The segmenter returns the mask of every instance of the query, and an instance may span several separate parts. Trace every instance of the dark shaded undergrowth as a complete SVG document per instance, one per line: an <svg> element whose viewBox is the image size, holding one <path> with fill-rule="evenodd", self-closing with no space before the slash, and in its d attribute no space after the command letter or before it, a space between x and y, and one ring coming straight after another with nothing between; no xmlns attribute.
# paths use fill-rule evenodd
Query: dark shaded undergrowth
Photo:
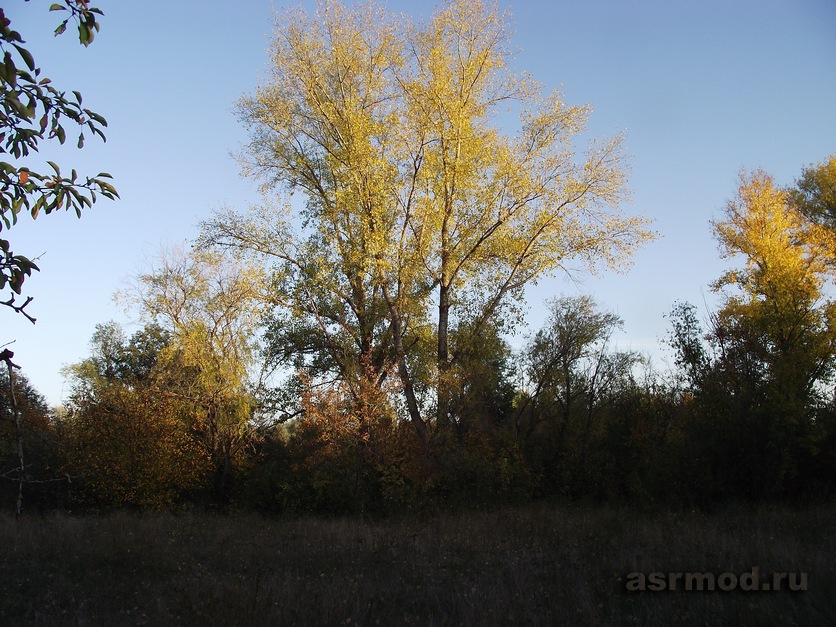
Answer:
<svg viewBox="0 0 836 627"><path fill-rule="evenodd" d="M558 505L484 513L444 514L416 519L290 519L200 514L118 514L84 517L61 515L0 519L0 624L37 625L291 625L296 624L433 625L584 624L611 625L703 624L722 625L826 625L836 614L835 505L807 509L735 507L712 513L640 511L626 508ZM807 592L626 592L627 573L700 571L743 573L755 565L762 575L777 572L808 573Z"/></svg>

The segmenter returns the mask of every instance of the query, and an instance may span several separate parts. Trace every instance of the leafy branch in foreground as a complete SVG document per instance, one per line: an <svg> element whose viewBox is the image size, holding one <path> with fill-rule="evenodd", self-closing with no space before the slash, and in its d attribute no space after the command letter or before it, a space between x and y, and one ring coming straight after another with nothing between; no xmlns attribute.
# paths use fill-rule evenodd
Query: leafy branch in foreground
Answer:
<svg viewBox="0 0 836 627"><path fill-rule="evenodd" d="M112 200L119 197L117 191L109 181L112 177L104 171L94 176L80 177L74 168L67 177L53 161L47 161L50 170L43 173L34 170L25 163L39 150L41 141L56 140L63 145L67 138L66 123L76 124L80 129L76 144L79 149L84 146L86 132L106 140L103 130L107 125L105 118L91 110L83 107L81 94L74 90L70 96L55 88L49 78L41 76L41 71L20 34L11 28L11 22L0 7L0 154L0 233L16 224L20 213L25 211L35 218L41 213L48 214L60 209L73 210L80 217L83 209L92 206L100 195ZM16 303L25 279L40 268L30 258L14 253L8 239L0 239L0 290L11 289L10 297L0 302L35 322L23 309L32 301L29 296L22 305ZM55 31L56 35L64 33L71 18L77 22L80 42L87 47L100 27L95 17L102 14L101 10L88 6L87 0L65 0L51 6L49 11L66 11L70 13Z"/></svg>

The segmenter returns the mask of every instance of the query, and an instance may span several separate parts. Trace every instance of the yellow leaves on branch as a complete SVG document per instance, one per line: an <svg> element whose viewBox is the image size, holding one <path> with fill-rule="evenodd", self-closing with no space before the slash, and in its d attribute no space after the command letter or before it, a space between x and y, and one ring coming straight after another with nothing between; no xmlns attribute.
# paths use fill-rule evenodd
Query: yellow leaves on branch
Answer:
<svg viewBox="0 0 836 627"><path fill-rule="evenodd" d="M158 322L172 333L172 341L164 356L175 366L195 369L203 391L212 396L233 397L240 394L247 379L247 369L254 364L256 330L261 321L265 288L263 274L253 266L227 258L215 251L174 249L162 253L152 271L138 277L131 289L121 295L139 306L144 316Z"/></svg>
<svg viewBox="0 0 836 627"><path fill-rule="evenodd" d="M248 251L273 273L274 303L325 338L321 347L339 373L354 372L372 355L377 373L395 364L414 423L419 424L409 369L418 370L427 390L433 387L431 360L418 354L436 344L435 368L444 369L453 358L447 348L450 325L469 318L474 336L522 296L526 283L576 263L593 271L602 266L624 271L635 249L653 237L644 218L624 215L621 208L628 195L620 136L577 149L591 108L566 104L559 93L546 94L532 77L514 71L508 16L482 0L448 0L423 24L408 21L371 2L349 7L335 0L322 0L314 17L295 10L279 18L266 84L239 102L239 113L252 138L241 156L245 174L261 179L264 194L277 191L305 198L301 219L291 228L274 228L265 212L251 213L248 218L221 217L205 224L203 240L223 248ZM519 133L507 133L498 121L509 112L519 113Z"/></svg>
<svg viewBox="0 0 836 627"><path fill-rule="evenodd" d="M437 277L479 262L481 248L491 248L490 258L506 247L512 267L524 262L515 251L537 249L561 262L575 256L621 269L637 245L651 238L645 219L619 217L618 205L626 196L619 140L604 143L605 149L592 147L586 160L577 159L572 142L584 128L590 108L565 105L559 94L541 98L539 85L529 77L512 72L507 16L481 1L466 0L446 2L426 24L407 24L371 3L353 9L331 0L320 3L316 17L295 10L280 21L272 55L273 66L267 85L240 102L240 114L254 134L244 158L246 172L263 177L266 190L278 185L304 193L309 199L307 211L325 244L339 251L353 265L371 258L387 273L419 264ZM500 107L519 107L523 131L511 140L492 124ZM565 224L579 224L573 233L589 233L580 244L551 232ZM541 229L545 215L552 228ZM537 266L556 266L539 260Z"/></svg>

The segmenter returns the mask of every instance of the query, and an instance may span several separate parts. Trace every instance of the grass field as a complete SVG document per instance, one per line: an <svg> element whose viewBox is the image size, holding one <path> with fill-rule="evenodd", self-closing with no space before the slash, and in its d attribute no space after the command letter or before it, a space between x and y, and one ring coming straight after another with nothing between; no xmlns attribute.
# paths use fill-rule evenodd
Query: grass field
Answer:
<svg viewBox="0 0 836 627"><path fill-rule="evenodd" d="M0 517L0 622L4 625L542 625L557 624L590 625L832 625L836 614L836 505L806 509L737 507L711 513L638 511L629 508L557 505L483 513L452 514L380 520L272 519L253 515L165 514L82 516ZM764 582L775 572L807 573L807 591L627 591L628 573L677 572L745 573L756 566Z"/></svg>

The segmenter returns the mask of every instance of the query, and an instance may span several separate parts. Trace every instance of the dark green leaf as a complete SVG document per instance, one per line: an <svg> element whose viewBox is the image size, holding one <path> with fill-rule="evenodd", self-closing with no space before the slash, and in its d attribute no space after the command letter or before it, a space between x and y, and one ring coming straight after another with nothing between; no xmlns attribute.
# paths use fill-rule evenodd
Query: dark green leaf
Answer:
<svg viewBox="0 0 836 627"><path fill-rule="evenodd" d="M19 271L13 271L9 283L9 285L13 292L19 295L21 292L22 286L24 279L24 275Z"/></svg>
<svg viewBox="0 0 836 627"><path fill-rule="evenodd" d="M15 44L14 47L16 48L26 64L30 71L35 71L35 65L34 60L30 52L26 49L22 47Z"/></svg>
<svg viewBox="0 0 836 627"><path fill-rule="evenodd" d="M94 34L88 25L81 23L78 28L79 34L79 40L85 47L89 45L93 40Z"/></svg>
<svg viewBox="0 0 836 627"><path fill-rule="evenodd" d="M16 87L17 78L17 74L16 67L10 53L6 51L4 59L4 78L12 87Z"/></svg>
<svg viewBox="0 0 836 627"><path fill-rule="evenodd" d="M94 112L89 110L85 110L85 112L91 119L105 127L107 126L107 122L105 118L98 114Z"/></svg>

